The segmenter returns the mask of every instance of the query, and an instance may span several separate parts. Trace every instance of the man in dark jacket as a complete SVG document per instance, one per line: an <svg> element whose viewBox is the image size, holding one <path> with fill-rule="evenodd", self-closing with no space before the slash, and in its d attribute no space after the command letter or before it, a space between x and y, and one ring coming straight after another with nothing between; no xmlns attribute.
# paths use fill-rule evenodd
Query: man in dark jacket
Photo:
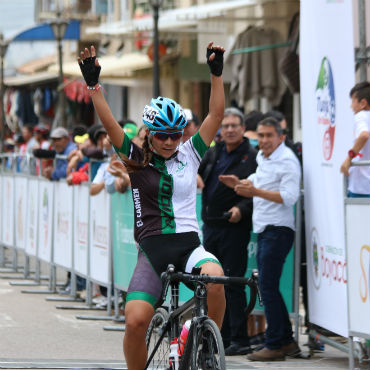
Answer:
<svg viewBox="0 0 370 370"><path fill-rule="evenodd" d="M234 190L227 187L218 180L219 175L232 174L244 179L256 171L256 151L249 143L248 139L243 137L245 129L243 113L235 108L227 108L221 126L221 133L222 141L218 143L205 154L199 169L199 173L204 183L202 197L203 243L204 247L218 258L227 276L244 276L246 271L248 258L247 249L250 236L253 198L244 198L237 195ZM226 296L226 312L221 332L224 340L226 355L242 355L250 352L247 324L244 312L246 305L246 298L244 287L236 286L225 286Z"/></svg>

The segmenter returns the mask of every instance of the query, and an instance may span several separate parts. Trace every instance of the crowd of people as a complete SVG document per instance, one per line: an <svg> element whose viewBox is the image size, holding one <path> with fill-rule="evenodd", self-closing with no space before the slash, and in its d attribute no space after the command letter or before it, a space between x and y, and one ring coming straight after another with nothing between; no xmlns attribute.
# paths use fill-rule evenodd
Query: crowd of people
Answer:
<svg viewBox="0 0 370 370"><path fill-rule="evenodd" d="M183 109L172 99L160 97L153 99L144 109L143 124L140 128L130 120L118 122L113 117L100 89L99 80L100 67L93 48L82 50L79 63L97 113L102 123L88 127L77 125L71 133L61 126L51 130L46 125L24 126L20 137L7 139L4 146L7 152L16 151L21 155L14 164L20 172L25 168L27 154L34 153L34 163L27 161L32 173L40 174L54 182L64 178L70 186L91 180L90 195L94 196L102 191L123 193L130 187L135 190L141 205L141 214L135 214L135 239L138 245L138 261L126 297L126 330L124 342L124 352L129 369L144 368L146 358L145 333L161 290L160 274L170 262L181 270L190 271L195 266L212 275L244 276L248 265L247 247L252 229L258 236L257 261L261 294L264 305L264 314L245 318L246 297L244 289L236 286L208 286L209 315L220 327L226 355L246 355L250 361L273 361L301 355L301 350L293 338L292 327L287 309L279 289L279 284L285 260L292 247L295 235L295 222L293 208L299 198L302 172L302 146L289 138L286 119L281 112L274 110L264 113L255 110L245 115L236 107L225 107L222 73L224 48L208 44L207 59L211 75L211 91L208 116L202 121L189 109ZM350 179L349 196L370 196L370 177L368 171L361 168L350 170L351 162L357 155L369 160L370 84L366 82L355 86L351 91L352 107L355 114L355 141L340 169ZM200 242L198 225L195 215L195 200L196 188L202 189L203 243ZM78 289L83 289L84 280L80 279Z"/></svg>

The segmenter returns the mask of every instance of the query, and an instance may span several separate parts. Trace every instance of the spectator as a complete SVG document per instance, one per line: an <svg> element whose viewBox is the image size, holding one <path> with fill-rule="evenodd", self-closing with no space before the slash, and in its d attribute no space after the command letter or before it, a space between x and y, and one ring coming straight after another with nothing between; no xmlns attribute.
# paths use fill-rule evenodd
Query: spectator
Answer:
<svg viewBox="0 0 370 370"><path fill-rule="evenodd" d="M245 122L246 130L243 136L249 139L249 143L254 147L258 149L258 137L256 129L257 129L257 125L264 117L262 113L258 111L252 111L246 115L245 118Z"/></svg>
<svg viewBox="0 0 370 370"><path fill-rule="evenodd" d="M351 164L359 159L369 161L370 159L370 141L369 137L370 127L370 82L362 82L357 84L351 89L350 94L352 101L351 107L354 113L354 133L355 139L352 148L349 150L346 158L342 164L340 170L345 176L349 176L348 183L348 197L370 197L370 166L355 166L351 167Z"/></svg>
<svg viewBox="0 0 370 370"><path fill-rule="evenodd" d="M299 142L294 143L292 139L288 136L289 132L287 125L286 116L285 118L284 114L279 111L275 110L271 110L269 111L263 115L263 118L273 117L274 118L278 121L281 127L284 137L284 141L286 146L292 150L297 157L301 165L302 165L302 144Z"/></svg>
<svg viewBox="0 0 370 370"><path fill-rule="evenodd" d="M244 117L242 112L235 108L226 108L221 125L221 133L223 141L219 142L206 153L199 169L199 174L205 183L202 195L203 243L205 249L215 255L221 263L226 275L231 276L244 276L246 272L248 255L247 250L249 239L249 230L251 230L252 206L252 199L240 196L219 181L219 176L225 174L232 174L244 178L255 172L256 168L256 151L243 136L244 132ZM251 352L247 329L247 324L244 313L246 306L246 297L244 287L240 286L225 286L226 298L226 310L221 332L226 349L225 355L242 355ZM225 212L231 217L225 218Z"/></svg>
<svg viewBox="0 0 370 370"><path fill-rule="evenodd" d="M62 155L68 156L69 153L77 148L75 143L74 143L69 139L69 135L67 130L63 127L59 127L54 129L51 133L50 137L52 141L52 145L55 150L57 154ZM49 166L45 167L42 171L43 172L43 176L53 181L57 181L62 178L66 178L67 174L67 166L68 164L66 159L57 159L56 162L55 167Z"/></svg>
<svg viewBox="0 0 370 370"><path fill-rule="evenodd" d="M45 125L41 123L41 124L36 125L34 128L34 136L38 144L37 148L48 150L52 147L48 139L49 132L49 128Z"/></svg>
<svg viewBox="0 0 370 370"><path fill-rule="evenodd" d="M132 142L134 143L141 148L142 148L144 143L146 134L145 127L144 125L140 127L136 136L134 138L133 136Z"/></svg>
<svg viewBox="0 0 370 370"><path fill-rule="evenodd" d="M82 162L83 158L81 150L89 139L89 134L85 133L81 135L75 135L74 140L77 146L77 149L70 152L68 156L67 177L67 181L68 185L78 185L89 180L89 161L83 161Z"/></svg>
<svg viewBox="0 0 370 370"><path fill-rule="evenodd" d="M182 139L182 143L186 142L189 139L197 133L200 127L201 122L200 121L197 115L189 109L184 109L187 121L188 122L184 129L184 131Z"/></svg>
<svg viewBox="0 0 370 370"><path fill-rule="evenodd" d="M286 355L293 357L299 356L302 352L292 336L292 327L289 319L289 315L279 289L279 283L285 259L293 244L295 224L293 211L293 207L299 197L301 172L299 163L295 155L284 143L285 137L278 121L271 116L258 123L257 129L260 150L257 156L258 167L256 173L241 181L234 176L224 176L219 179L235 190L238 195L248 197L253 197L253 231L258 234L257 262L259 274L259 284L266 315L267 325L264 348L246 357L253 361L271 361L284 360Z"/></svg>
<svg viewBox="0 0 370 370"><path fill-rule="evenodd" d="M22 137L24 141L19 148L19 154L22 156L18 158L18 170L21 172L29 171L32 174L36 174L36 164L35 160L30 160L28 156L32 154L32 150L38 148L38 143L33 135L33 131L34 129L32 125L24 125L22 129Z"/></svg>
<svg viewBox="0 0 370 370"><path fill-rule="evenodd" d="M20 147L20 154L24 155L27 154L31 154L33 149L34 149L38 147L38 143L34 136L34 129L32 125L24 125L22 129L22 136L24 140L24 142Z"/></svg>
<svg viewBox="0 0 370 370"><path fill-rule="evenodd" d="M90 195L95 195L101 192L105 188L107 192L111 194L115 192L124 193L127 189L130 184L130 180L125 167L118 167L114 165L114 161L117 159L117 155L113 154L110 162L105 162L101 164L94 179L90 188ZM110 140L106 138L103 144L105 150L109 151L112 147Z"/></svg>

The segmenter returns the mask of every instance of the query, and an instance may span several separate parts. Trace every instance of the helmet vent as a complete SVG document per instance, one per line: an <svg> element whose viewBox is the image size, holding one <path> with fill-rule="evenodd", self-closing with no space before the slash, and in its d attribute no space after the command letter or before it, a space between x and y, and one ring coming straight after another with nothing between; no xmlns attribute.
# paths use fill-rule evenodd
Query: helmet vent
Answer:
<svg viewBox="0 0 370 370"><path fill-rule="evenodd" d="M174 117L173 118L172 110L168 105L167 107L167 116L169 121L172 122Z"/></svg>

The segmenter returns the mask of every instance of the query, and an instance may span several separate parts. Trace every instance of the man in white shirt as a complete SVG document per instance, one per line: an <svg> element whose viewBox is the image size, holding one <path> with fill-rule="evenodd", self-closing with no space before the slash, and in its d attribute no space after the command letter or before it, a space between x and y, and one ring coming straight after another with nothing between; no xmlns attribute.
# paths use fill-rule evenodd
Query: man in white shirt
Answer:
<svg viewBox="0 0 370 370"><path fill-rule="evenodd" d="M349 150L346 158L342 164L340 170L345 176L349 176L348 185L348 197L370 197L370 166L352 166L351 168L352 162L359 160L366 161L370 160L370 82L362 82L355 85L350 92L350 96L352 100L351 107L354 113L354 135L355 139L352 148Z"/></svg>
<svg viewBox="0 0 370 370"><path fill-rule="evenodd" d="M259 273L259 283L267 321L267 327L264 348L246 357L253 361L273 361L284 360L286 355L294 357L300 354L300 350L292 335L292 328L287 310L279 289L279 282L285 260L293 244L295 225L293 207L299 196L301 172L299 163L293 151L285 146L283 132L280 125L276 119L269 117L258 123L257 130L260 151L257 155L257 171L245 180L240 180L232 176L220 176L220 180L229 186L233 187L237 194L247 197L253 197L253 231L258 234L258 240L257 261Z"/></svg>

